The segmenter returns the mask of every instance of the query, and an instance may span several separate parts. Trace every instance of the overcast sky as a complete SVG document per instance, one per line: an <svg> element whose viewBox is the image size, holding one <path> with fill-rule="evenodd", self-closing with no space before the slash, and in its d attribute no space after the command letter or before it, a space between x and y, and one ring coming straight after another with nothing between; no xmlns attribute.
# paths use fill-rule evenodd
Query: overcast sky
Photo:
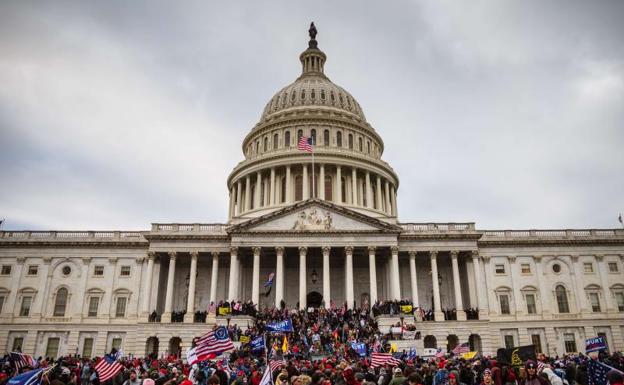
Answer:
<svg viewBox="0 0 624 385"><path fill-rule="evenodd" d="M327 54L326 74L358 99L369 122L385 140L384 159L399 173L399 218L402 222L475 221L478 228L618 228L617 214L624 211L624 1L333 1L231 1L227 2L83 1L34 2L20 0L0 2L0 218L7 219L3 229L148 229L151 222L226 222L228 199L226 176L243 157L240 145L273 94L300 75L298 56L306 47L308 23L315 20L320 48Z"/></svg>

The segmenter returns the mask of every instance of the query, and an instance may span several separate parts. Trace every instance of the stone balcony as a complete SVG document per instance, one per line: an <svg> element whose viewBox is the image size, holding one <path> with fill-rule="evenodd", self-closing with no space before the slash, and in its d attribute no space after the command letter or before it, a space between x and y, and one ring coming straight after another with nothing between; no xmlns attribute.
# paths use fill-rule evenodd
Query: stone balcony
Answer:
<svg viewBox="0 0 624 385"><path fill-rule="evenodd" d="M0 245L7 245L20 244L48 246L51 245L71 245L88 244L111 245L120 245L131 246L146 245L147 241L145 237L145 232L135 231L0 231Z"/></svg>
<svg viewBox="0 0 624 385"><path fill-rule="evenodd" d="M624 229L562 229L560 230L486 230L482 231L482 236L479 240L479 245L496 244L510 244L521 243L525 244L529 243L534 244L571 244L578 243L589 244L593 243L604 244L624 244Z"/></svg>

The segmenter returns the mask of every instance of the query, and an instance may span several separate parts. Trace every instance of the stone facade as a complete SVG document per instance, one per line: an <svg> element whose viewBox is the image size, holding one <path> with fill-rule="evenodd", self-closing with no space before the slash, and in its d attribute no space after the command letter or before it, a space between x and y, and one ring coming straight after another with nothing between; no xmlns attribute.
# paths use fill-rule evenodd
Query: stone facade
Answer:
<svg viewBox="0 0 624 385"><path fill-rule="evenodd" d="M0 231L0 346L38 355L75 354L102 355L116 345L129 354L176 352L190 346L191 338L206 331L208 325L193 321L193 312L207 310L210 303L222 300L250 300L262 307L278 305L282 299L290 306L365 305L378 300L409 298L417 305L435 312L435 321L422 321L419 317L402 320L415 323L422 338L411 342L419 349L468 341L481 352L491 353L501 346L535 343L541 351L553 354L583 350L585 338L604 334L611 349L624 349L624 229L566 230L477 230L474 223L405 223L398 220L397 200L398 176L382 158L384 142L365 118L360 106L348 92L332 83L324 74L325 55L314 42L301 56L303 75L270 99L260 120L243 141L245 160L236 166L227 181L230 197L227 224L152 224L150 230L135 232ZM300 136L315 138L314 156L296 148ZM266 297L261 286L270 273L275 273L275 287ZM445 321L441 310L457 308L457 320ZM171 313L187 310L183 323L171 322ZM380 317L381 328L388 328L398 317ZM463 309L478 309L478 319L468 319ZM148 322L153 310L162 316L159 322ZM207 324L224 323L225 319L208 317ZM241 318L226 320L244 325L250 320Z"/></svg>

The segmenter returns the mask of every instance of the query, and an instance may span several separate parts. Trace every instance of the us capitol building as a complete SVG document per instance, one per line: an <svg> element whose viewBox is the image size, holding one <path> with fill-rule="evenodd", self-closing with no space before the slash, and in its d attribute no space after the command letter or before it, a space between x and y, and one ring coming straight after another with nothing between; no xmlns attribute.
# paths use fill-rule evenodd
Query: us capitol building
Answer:
<svg viewBox="0 0 624 385"><path fill-rule="evenodd" d="M472 348L491 355L499 347L535 344L539 351L555 354L584 350L584 339L604 335L611 350L624 350L624 229L480 230L472 223L416 223L399 221L397 202L399 177L383 159L384 143L378 132L367 122L361 106L349 92L332 82L325 74L326 55L317 47L316 30L311 26L309 46L300 56L302 74L268 100L259 121L242 141L243 159L228 176L229 205L227 223L154 223L146 231L0 231L0 348L50 356L69 354L102 355L114 347L135 355L177 353L189 347L193 337L204 333L212 324L230 322L245 326L249 319L210 316L198 323L192 314L222 300L251 300L260 307L278 306L283 299L289 307L358 306L391 299L406 299L434 313L434 322L407 316L402 322L415 323L422 338L409 342L419 350L469 341ZM297 149L300 137L311 137L315 143L313 164L311 154ZM274 289L265 297L263 284L274 271ZM443 309L457 309L457 320L444 320ZM187 310L182 322L172 322L172 313ZM397 316L378 319L381 326L399 321ZM479 309L468 318L462 309Z"/></svg>

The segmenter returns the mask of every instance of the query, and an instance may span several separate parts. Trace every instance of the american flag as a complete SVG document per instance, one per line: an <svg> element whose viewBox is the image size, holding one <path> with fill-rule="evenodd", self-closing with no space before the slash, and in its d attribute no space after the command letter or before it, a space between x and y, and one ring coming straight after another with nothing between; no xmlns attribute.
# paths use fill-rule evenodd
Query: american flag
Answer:
<svg viewBox="0 0 624 385"><path fill-rule="evenodd" d="M438 348L436 353L435 356L435 357L439 358L443 358L445 355L444 351L440 348Z"/></svg>
<svg viewBox="0 0 624 385"><path fill-rule="evenodd" d="M453 354L458 355L464 353L466 353L470 351L469 343L465 342L467 343L460 344L455 347L452 351Z"/></svg>
<svg viewBox="0 0 624 385"><path fill-rule="evenodd" d="M25 354L17 352L11 352L9 355L9 360L13 362L15 366L16 370L20 371L19 370L24 367L35 367L36 363L32 356Z"/></svg>
<svg viewBox="0 0 624 385"><path fill-rule="evenodd" d="M114 377L117 373L123 369L123 367L116 359L115 354L109 354L100 359L95 366L95 369L98 375L100 383L106 382L108 380Z"/></svg>
<svg viewBox="0 0 624 385"><path fill-rule="evenodd" d="M601 362L591 359L588 363L588 379L589 385L607 385L607 373L614 368L607 365Z"/></svg>
<svg viewBox="0 0 624 385"><path fill-rule="evenodd" d="M374 368L388 364L392 366L397 366L402 362L396 358L390 353L372 353L371 358L371 367Z"/></svg>
<svg viewBox="0 0 624 385"><path fill-rule="evenodd" d="M285 361L281 360L272 360L270 361L269 362L269 367L271 372L273 372L282 366L286 364Z"/></svg>
<svg viewBox="0 0 624 385"><path fill-rule="evenodd" d="M312 147L313 143L312 138L304 136L302 136L299 141L297 147L300 150L308 152L313 152L313 148Z"/></svg>
<svg viewBox="0 0 624 385"><path fill-rule="evenodd" d="M197 357L202 361L202 358L211 354L218 355L224 352L233 351L235 347L228 335L228 333L225 327L220 327L209 332L197 339L195 349Z"/></svg>

